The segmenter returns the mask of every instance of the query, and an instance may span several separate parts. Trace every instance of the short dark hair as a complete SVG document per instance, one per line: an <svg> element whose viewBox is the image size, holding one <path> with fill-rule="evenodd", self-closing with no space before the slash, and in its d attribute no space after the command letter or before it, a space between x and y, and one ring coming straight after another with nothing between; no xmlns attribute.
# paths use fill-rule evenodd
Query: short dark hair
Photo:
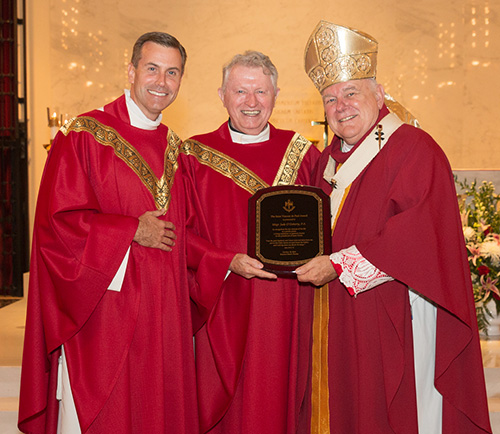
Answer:
<svg viewBox="0 0 500 434"><path fill-rule="evenodd" d="M133 49L131 61L134 67L137 67L140 60L142 56L142 48L144 44L148 42L152 42L161 45L165 47L169 47L178 49L181 55L182 61L182 68L181 73L183 74L187 58L187 54L185 49L177 39L173 36L169 34L162 32L148 32L139 37L135 43Z"/></svg>

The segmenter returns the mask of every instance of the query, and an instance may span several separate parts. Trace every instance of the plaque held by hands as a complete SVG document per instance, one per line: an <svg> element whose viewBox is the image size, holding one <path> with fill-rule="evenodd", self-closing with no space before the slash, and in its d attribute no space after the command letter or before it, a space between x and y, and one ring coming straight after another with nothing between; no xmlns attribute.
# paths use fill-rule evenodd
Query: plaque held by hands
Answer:
<svg viewBox="0 0 500 434"><path fill-rule="evenodd" d="M294 269L315 257L331 253L330 206L329 197L318 187L292 185L290 186L275 186L262 189L253 195L249 200L248 254L262 262L266 270L282 275L291 274Z"/></svg>

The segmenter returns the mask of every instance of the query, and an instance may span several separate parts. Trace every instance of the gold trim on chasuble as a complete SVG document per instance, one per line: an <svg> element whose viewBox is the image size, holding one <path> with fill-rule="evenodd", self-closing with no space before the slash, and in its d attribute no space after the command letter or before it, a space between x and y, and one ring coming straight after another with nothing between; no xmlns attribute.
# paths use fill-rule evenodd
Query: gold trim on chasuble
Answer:
<svg viewBox="0 0 500 434"><path fill-rule="evenodd" d="M319 288L315 289L314 298L313 325L312 364L312 380L311 403L311 434L330 434L330 421L328 371L328 335L329 313L329 285L328 283Z"/></svg>
<svg viewBox="0 0 500 434"><path fill-rule="evenodd" d="M210 167L224 176L232 179L238 185L247 191L251 194L255 194L260 189L269 187L269 185L256 174L234 159L221 152L199 142L194 140L185 140L181 146L181 151L187 155L193 155L200 163ZM302 160L312 143L296 133L289 144L285 153L279 169L274 181L272 185L290 185L295 182Z"/></svg>
<svg viewBox="0 0 500 434"><path fill-rule="evenodd" d="M70 131L81 132L83 131L92 134L95 140L103 145L113 147L115 154L129 166L139 177L141 181L151 193L158 209L168 209L171 197L170 191L178 165L177 160L181 142L180 138L171 130L168 130L167 139L167 146L164 156L164 172L161 179L158 179L147 163L134 147L116 132L116 130L99 122L92 117L82 116L74 119L60 129L66 136Z"/></svg>
<svg viewBox="0 0 500 434"><path fill-rule="evenodd" d="M311 407L311 434L330 434L329 386L328 365L328 337L329 315L329 285L328 283L317 289L316 288L314 297L313 330L312 361L312 384ZM335 228L336 223L350 190L351 184L346 189L342 198L338 211L334 217L332 227L332 235ZM337 169L338 170L342 164L338 164Z"/></svg>
<svg viewBox="0 0 500 434"><path fill-rule="evenodd" d="M268 184L257 175L237 161L221 152L199 142L194 140L188 139L181 144L181 152L187 155L192 155L197 159L199 163L206 165L210 167L222 175L232 179L238 185L247 191L252 194L263 188L268 187Z"/></svg>
<svg viewBox="0 0 500 434"><path fill-rule="evenodd" d="M274 181L272 185L293 185L295 182L298 175L298 170L304 157L312 144L312 143L296 132L288 146L279 169Z"/></svg>

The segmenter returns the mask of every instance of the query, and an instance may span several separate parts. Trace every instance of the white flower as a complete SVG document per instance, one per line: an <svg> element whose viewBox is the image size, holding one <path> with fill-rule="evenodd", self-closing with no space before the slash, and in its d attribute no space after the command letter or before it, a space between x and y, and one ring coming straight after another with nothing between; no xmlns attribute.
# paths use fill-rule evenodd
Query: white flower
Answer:
<svg viewBox="0 0 500 434"><path fill-rule="evenodd" d="M479 250L483 256L491 258L492 265L496 266L500 265L500 242L492 236L488 235L485 239L479 246Z"/></svg>
<svg viewBox="0 0 500 434"><path fill-rule="evenodd" d="M476 236L476 232L472 227L468 226L463 226L463 231L464 237L467 242L474 239Z"/></svg>

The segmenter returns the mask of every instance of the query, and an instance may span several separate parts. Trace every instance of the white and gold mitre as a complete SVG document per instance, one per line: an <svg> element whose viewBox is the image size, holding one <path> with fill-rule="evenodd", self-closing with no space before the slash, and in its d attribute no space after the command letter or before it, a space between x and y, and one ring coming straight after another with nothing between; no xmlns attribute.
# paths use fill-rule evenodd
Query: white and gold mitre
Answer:
<svg viewBox="0 0 500 434"><path fill-rule="evenodd" d="M374 38L363 32L324 21L320 21L311 35L306 45L305 52L305 71L321 93L328 86L338 83L356 79L376 78L377 53L378 43Z"/></svg>

